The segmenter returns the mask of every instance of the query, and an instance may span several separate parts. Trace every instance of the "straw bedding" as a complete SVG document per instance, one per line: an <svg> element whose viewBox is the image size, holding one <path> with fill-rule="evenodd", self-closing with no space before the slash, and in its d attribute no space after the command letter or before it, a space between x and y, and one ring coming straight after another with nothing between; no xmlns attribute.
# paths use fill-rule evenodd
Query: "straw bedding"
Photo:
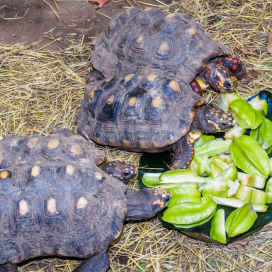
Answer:
<svg viewBox="0 0 272 272"><path fill-rule="evenodd" d="M46 47L38 51L33 51L31 46L27 47L21 44L10 46L0 43L0 136L37 134L46 135L61 127L67 127L76 132L75 116L82 99L86 85L84 77L90 68L89 60L92 52L93 44L85 44L83 38L80 42L70 41L66 49L58 52L49 51ZM210 271L272 271L272 224L267 225L255 234L231 246L221 246L208 244L186 237L177 231L164 228L157 218L137 222L131 222L125 225L121 239L109 248L111 263L110 271L170 271L177 272ZM171 5L166 5L156 0L153 5L169 12L185 12L201 23L214 39L224 44L230 49L231 55L242 59L247 65L250 75L239 84L238 93L245 99L255 93L264 89L272 91L272 56L267 51L267 40L272 28L272 3L263 0L243 1L239 0L211 1L190 0L186 1L173 1ZM19 271L71 271L80 261L71 259L47 258L20 265ZM106 151L110 160L120 159L138 164L140 154L122 151L114 148L100 147ZM219 95L209 90L205 95L212 102L218 102ZM129 186L133 188L138 188L135 180ZM136 5L135 1L129 1L131 5Z"/></svg>

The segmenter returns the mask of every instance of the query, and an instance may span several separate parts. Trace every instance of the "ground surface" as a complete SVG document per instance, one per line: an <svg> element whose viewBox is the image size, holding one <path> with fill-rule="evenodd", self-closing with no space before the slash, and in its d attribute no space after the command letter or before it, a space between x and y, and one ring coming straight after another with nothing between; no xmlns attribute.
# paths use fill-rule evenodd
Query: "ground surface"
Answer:
<svg viewBox="0 0 272 272"><path fill-rule="evenodd" d="M98 11L106 15L105 16L94 11L97 5L81 1L56 1L59 12L53 0L0 0L0 136L37 134L46 135L61 127L67 127L76 132L75 116L82 99L86 84L84 77L91 67L89 61L93 47L93 38L103 30L111 17L116 13L130 7L129 1L110 2ZM184 236L180 232L164 228L157 217L151 219L126 224L120 240L109 248L111 266L109 272L153 272L229 271L254 272L272 271L272 223L267 225L255 234L232 246L220 246L201 242ZM162 0L167 6L161 5L154 0L148 0L147 4L156 5L168 12L185 12L201 23L214 39L224 44L230 49L231 55L241 58L246 63L248 71L255 70L239 84L237 92L245 99L263 89L272 90L272 56L267 51L267 39L272 30L272 3L261 0L254 1L244 0L182 0L170 2ZM21 264L19 271L71 272L80 261L74 259L44 258ZM139 154L121 151L113 148L103 148L111 160L120 159L138 164ZM205 96L213 102L218 100L218 95L210 91ZM141 1L128 0L135 6L146 7ZM133 188L137 188L137 182L128 185ZM61 20L60 22L52 9L56 11Z"/></svg>
<svg viewBox="0 0 272 272"><path fill-rule="evenodd" d="M122 11L127 7L131 7L126 0L106 3L103 8L96 11L98 3L91 3L86 0L57 1L49 0L45 1L41 0L0 0L0 36L2 41L11 45L18 43L24 43L24 45L34 44L33 49L39 49L52 42L52 43L45 48L52 50L56 50L67 46L71 39L80 39L84 36L84 42L92 42L93 38L103 31L107 25L111 17L115 14ZM134 5L142 8L147 6L140 3L136 4L131 0ZM150 0L145 3L157 3ZM162 0L166 3L170 3L170 0ZM103 15L97 12L103 13Z"/></svg>

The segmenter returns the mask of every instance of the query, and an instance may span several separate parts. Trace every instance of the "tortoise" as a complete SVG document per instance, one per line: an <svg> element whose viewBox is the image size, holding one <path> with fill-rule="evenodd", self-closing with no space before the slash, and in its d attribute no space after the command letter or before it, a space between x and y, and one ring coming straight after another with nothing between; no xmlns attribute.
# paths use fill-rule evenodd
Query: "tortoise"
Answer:
<svg viewBox="0 0 272 272"><path fill-rule="evenodd" d="M199 23L191 19L187 14L179 13L175 13L169 14L157 8L147 8L145 11L137 8L131 8L114 16L106 28L99 36L96 41L94 51L91 57L91 64L95 69L87 75L87 82L99 80L104 77L119 76L123 77L132 74L140 74L146 76L153 73L173 79L178 77L186 81L196 92L200 92L209 85L219 92L232 92L236 90L237 86L237 81L246 76L246 65L239 59L230 57L228 49L220 43L213 40L209 33L207 33Z"/></svg>
<svg viewBox="0 0 272 272"><path fill-rule="evenodd" d="M172 194L161 188L152 188L140 190L129 190L122 182L107 174L94 164L86 160L70 161L54 160L42 162L19 164L0 170L0 248L0 272L17 272L17 264L37 257L56 256L80 258L85 259L74 271L79 272L105 272L109 267L109 260L106 248L121 235L125 220L138 220L152 217L159 211L166 206Z"/></svg>
<svg viewBox="0 0 272 272"><path fill-rule="evenodd" d="M126 163L119 161L105 162L106 156L104 152L95 147L93 143L87 140L79 134L75 134L67 129L63 128L57 130L55 133L48 136L33 135L25 137L13 136L7 137L0 141L0 169L3 169L17 165L21 166L37 162L41 162L42 163L50 161L65 161L63 162L71 161L75 162L79 160L87 160L90 164L94 164L100 167L104 171L110 175L115 177L126 183L134 179L137 175L137 168L131 163Z"/></svg>
<svg viewBox="0 0 272 272"><path fill-rule="evenodd" d="M187 82L181 79L173 80L154 74L143 76L136 74L132 74L125 77L112 77L89 84L85 90L84 97L77 114L76 119L78 130L82 135L94 141L99 144L113 146L132 151L139 152L160 152L168 150L174 151L175 155L172 160L170 168L187 168L192 160L194 152L192 144L194 140L201 136L202 133L212 133L226 131L232 127L235 122L230 113L205 105L205 101L202 97L195 93Z"/></svg>

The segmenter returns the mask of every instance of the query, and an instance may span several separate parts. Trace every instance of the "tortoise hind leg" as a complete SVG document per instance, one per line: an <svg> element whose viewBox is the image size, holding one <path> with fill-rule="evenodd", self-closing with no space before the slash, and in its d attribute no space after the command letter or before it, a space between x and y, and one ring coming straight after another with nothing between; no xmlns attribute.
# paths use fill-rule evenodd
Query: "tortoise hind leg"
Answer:
<svg viewBox="0 0 272 272"><path fill-rule="evenodd" d="M83 261L77 268L72 271L74 272L106 272L108 269L110 265L109 257L106 250L104 250L104 251Z"/></svg>
<svg viewBox="0 0 272 272"><path fill-rule="evenodd" d="M170 169L184 169L188 168L193 158L194 154L194 148L192 144L188 135L187 135L183 137L170 147L175 153L175 154L171 162Z"/></svg>
<svg viewBox="0 0 272 272"><path fill-rule="evenodd" d="M0 272L18 272L17 265L15 264L7 264L3 265L0 265Z"/></svg>

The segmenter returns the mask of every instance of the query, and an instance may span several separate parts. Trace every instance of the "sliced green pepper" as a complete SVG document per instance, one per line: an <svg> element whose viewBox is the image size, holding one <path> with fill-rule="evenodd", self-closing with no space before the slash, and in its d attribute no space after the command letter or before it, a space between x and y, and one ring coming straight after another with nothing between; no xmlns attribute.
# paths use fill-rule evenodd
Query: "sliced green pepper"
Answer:
<svg viewBox="0 0 272 272"><path fill-rule="evenodd" d="M237 167L241 169L246 173L261 176L267 177L270 171L270 164L268 156L266 152L261 148L259 144L256 140L249 136L243 135L242 137L234 139L232 144L230 146L230 154L233 161Z"/></svg>
<svg viewBox="0 0 272 272"><path fill-rule="evenodd" d="M230 110L235 120L241 127L249 129L255 129L260 125L264 118L260 113L253 109L253 108L247 101L240 99L238 99L233 101L230 105Z"/></svg>
<svg viewBox="0 0 272 272"><path fill-rule="evenodd" d="M218 209L211 223L210 236L211 238L224 244L226 244L226 240L225 223L225 213L224 209Z"/></svg>
<svg viewBox="0 0 272 272"><path fill-rule="evenodd" d="M246 203L241 207L232 212L228 217L225 225L226 231L229 237L233 237L238 235L247 231L252 227L255 222L257 218L257 214L253 209L252 203Z"/></svg>
<svg viewBox="0 0 272 272"><path fill-rule="evenodd" d="M212 214L216 209L217 205L209 196L205 196L201 199L201 203L184 203L172 206L165 211L162 218L165 221L174 224L192 224L200 221L206 218Z"/></svg>

